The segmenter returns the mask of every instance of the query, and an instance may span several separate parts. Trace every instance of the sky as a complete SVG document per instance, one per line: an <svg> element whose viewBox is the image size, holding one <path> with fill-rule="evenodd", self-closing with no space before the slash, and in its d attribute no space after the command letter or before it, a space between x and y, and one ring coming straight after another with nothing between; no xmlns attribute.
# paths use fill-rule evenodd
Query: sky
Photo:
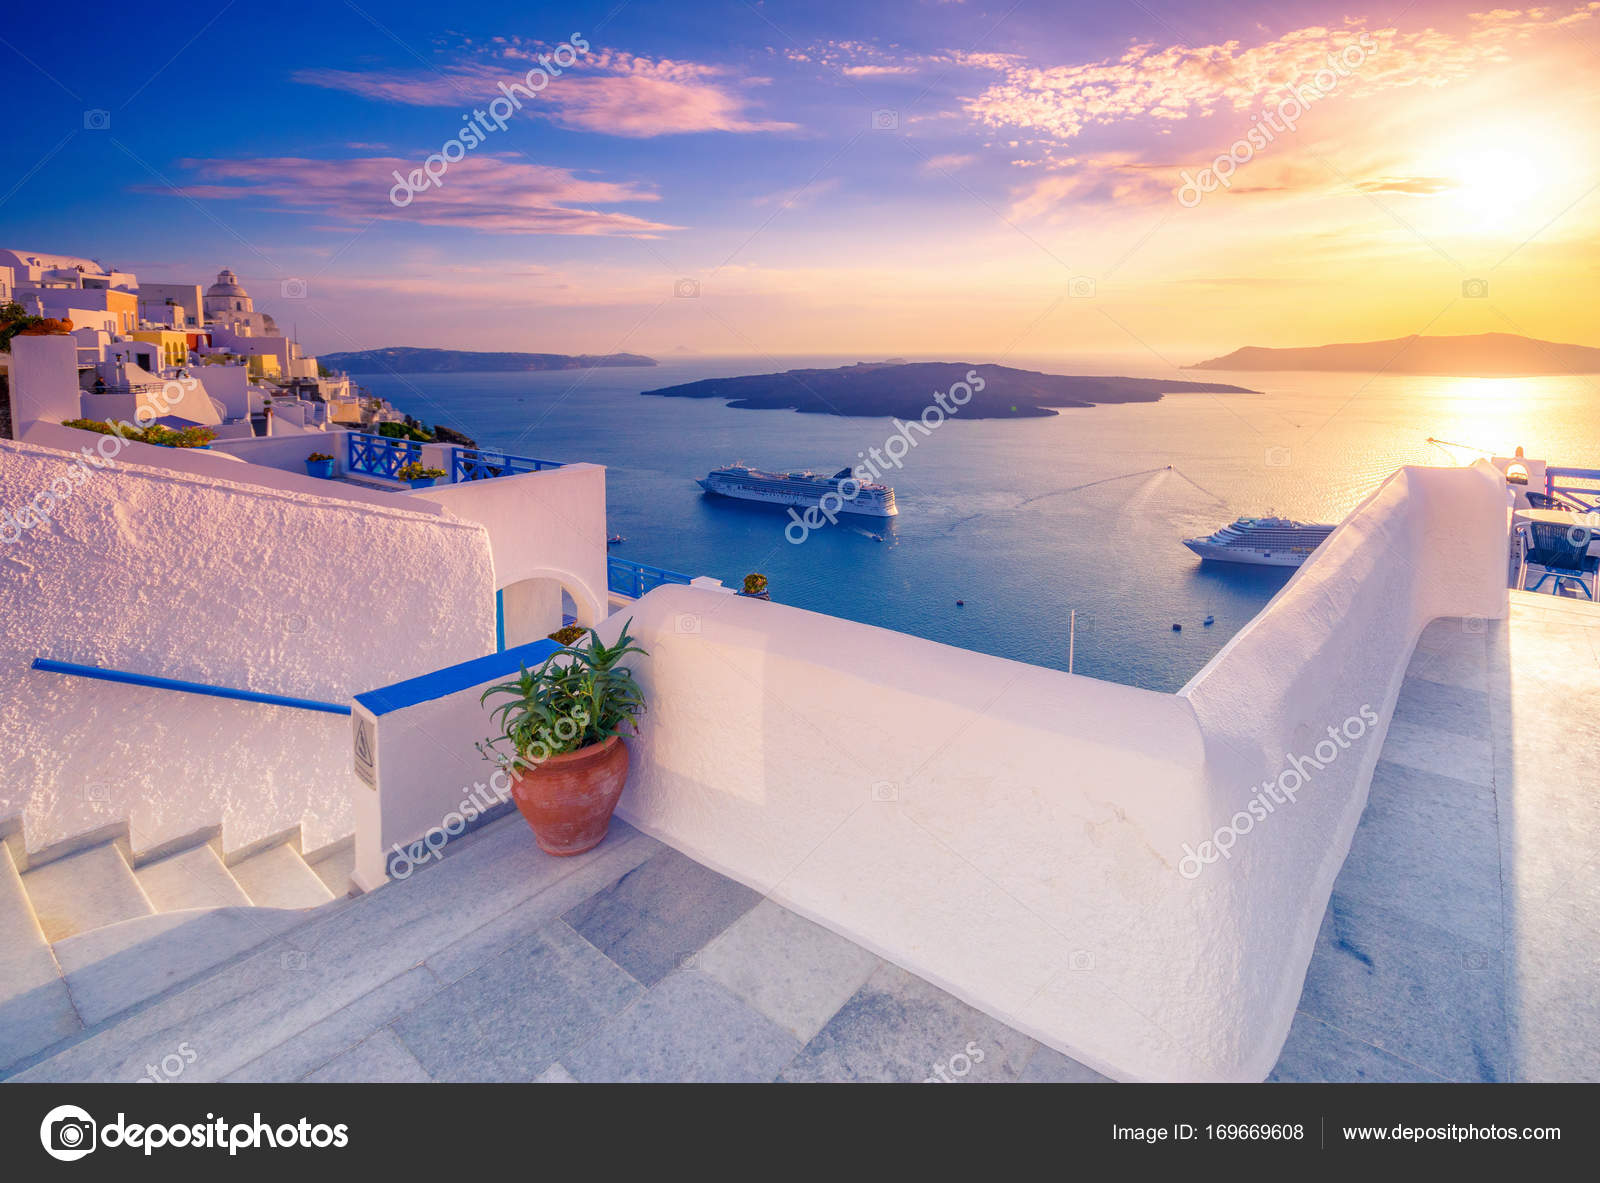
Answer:
<svg viewBox="0 0 1600 1183"><path fill-rule="evenodd" d="M266 4L200 0L188 5L23 6L0 29L0 62L11 99L0 191L0 246L89 256L152 281L207 283L230 266L263 308L317 353L394 345L581 353L1006 357L1122 352L1180 365L1249 345L1287 346L1429 334L1504 332L1600 346L1600 2L1498 10L1484 3L1159 3L1155 0L954 0L381 4L374 0Z"/></svg>

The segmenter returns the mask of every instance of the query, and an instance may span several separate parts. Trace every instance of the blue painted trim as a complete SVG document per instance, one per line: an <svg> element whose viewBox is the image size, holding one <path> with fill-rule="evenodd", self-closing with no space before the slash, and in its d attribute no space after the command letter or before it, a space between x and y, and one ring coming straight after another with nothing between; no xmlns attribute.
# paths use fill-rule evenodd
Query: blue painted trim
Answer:
<svg viewBox="0 0 1600 1183"><path fill-rule="evenodd" d="M350 706L316 700L225 687L40 658L36 658L30 667L37 670L155 688L335 714L351 715Z"/></svg>
<svg viewBox="0 0 1600 1183"><path fill-rule="evenodd" d="M613 556L608 556L607 563L608 590L616 594L629 596L636 599L664 583L689 585L692 577L686 574L639 563Z"/></svg>
<svg viewBox="0 0 1600 1183"><path fill-rule="evenodd" d="M499 678L508 678L519 673L523 666L535 667L562 648L555 641L544 639L440 669L394 684L356 695L355 700L376 717L463 691Z"/></svg>
<svg viewBox="0 0 1600 1183"><path fill-rule="evenodd" d="M503 589L497 589L495 594L496 606L496 652L504 652L506 648L505 639L505 629Z"/></svg>
<svg viewBox="0 0 1600 1183"><path fill-rule="evenodd" d="M454 484L503 476L517 475L562 467L562 462L454 446L452 452L451 479Z"/></svg>

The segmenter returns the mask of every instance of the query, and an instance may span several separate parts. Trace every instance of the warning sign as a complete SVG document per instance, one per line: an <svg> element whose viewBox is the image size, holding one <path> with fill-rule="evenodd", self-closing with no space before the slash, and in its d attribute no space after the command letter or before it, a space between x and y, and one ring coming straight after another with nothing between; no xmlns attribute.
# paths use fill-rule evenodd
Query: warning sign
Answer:
<svg viewBox="0 0 1600 1183"><path fill-rule="evenodd" d="M359 713L353 713L354 734L353 739L353 751L355 772L369 787L376 788L376 773L375 769L373 724L365 717Z"/></svg>

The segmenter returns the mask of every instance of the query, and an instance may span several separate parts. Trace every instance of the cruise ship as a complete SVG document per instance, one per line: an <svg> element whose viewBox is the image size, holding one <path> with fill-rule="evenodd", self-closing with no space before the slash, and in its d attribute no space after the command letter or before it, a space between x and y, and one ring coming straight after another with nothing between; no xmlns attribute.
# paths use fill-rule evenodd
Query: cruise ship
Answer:
<svg viewBox="0 0 1600 1183"><path fill-rule="evenodd" d="M1184 544L1203 559L1273 566L1300 566L1337 526L1330 524L1307 524L1279 517L1242 517L1235 522L1220 529L1208 537L1187 539Z"/></svg>
<svg viewBox="0 0 1600 1183"><path fill-rule="evenodd" d="M816 507L837 512L887 518L898 515L894 490L887 485L855 480L851 469L845 468L830 477L807 470L784 473L763 472L740 464L713 471L697 483L707 492L736 499L787 507ZM839 491L848 482L857 488L852 498ZM832 493L839 499L840 505L823 504L823 498Z"/></svg>

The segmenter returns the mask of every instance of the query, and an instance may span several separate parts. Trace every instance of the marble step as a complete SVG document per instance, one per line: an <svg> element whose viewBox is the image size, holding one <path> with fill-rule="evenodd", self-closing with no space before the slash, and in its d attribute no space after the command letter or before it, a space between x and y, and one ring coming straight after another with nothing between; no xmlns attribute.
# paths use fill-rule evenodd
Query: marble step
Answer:
<svg viewBox="0 0 1600 1183"><path fill-rule="evenodd" d="M136 877L157 913L209 907L249 906L250 899L210 845L203 844L145 864L135 871Z"/></svg>
<svg viewBox="0 0 1600 1183"><path fill-rule="evenodd" d="M307 863L336 899L348 897L352 891L351 877L355 868L355 857L353 841L346 840L306 858Z"/></svg>
<svg viewBox="0 0 1600 1183"><path fill-rule="evenodd" d="M79 1030L82 1026L49 945L39 925L8 848L0 842L0 1046L0 1075L15 1063L50 1046Z"/></svg>
<svg viewBox="0 0 1600 1183"><path fill-rule="evenodd" d="M46 940L52 944L78 934L155 912L153 906L117 845L107 843L60 858L21 874L21 881Z"/></svg>
<svg viewBox="0 0 1600 1183"><path fill-rule="evenodd" d="M312 907L331 901L335 897L324 882L291 845L283 843L251 855L227 868L253 904L258 906L290 909Z"/></svg>

